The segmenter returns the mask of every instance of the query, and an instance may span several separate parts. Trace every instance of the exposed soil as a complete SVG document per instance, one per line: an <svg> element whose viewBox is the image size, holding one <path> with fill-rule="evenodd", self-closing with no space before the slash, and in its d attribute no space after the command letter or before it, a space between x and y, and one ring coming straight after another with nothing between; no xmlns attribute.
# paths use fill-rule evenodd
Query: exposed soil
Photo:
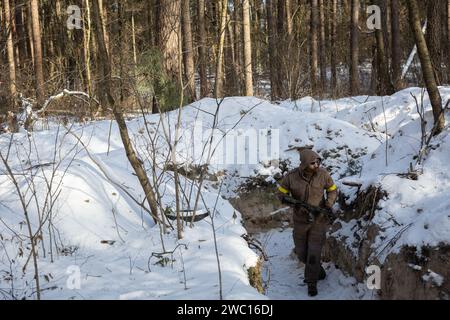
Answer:
<svg viewBox="0 0 450 320"><path fill-rule="evenodd" d="M248 190L240 194L239 198L229 199L230 202L242 215L245 227L250 234L265 231L279 227L285 227L292 226L292 210L281 203L275 195L276 188L273 184L268 186L260 186L256 187L252 190Z"/></svg>
<svg viewBox="0 0 450 320"><path fill-rule="evenodd" d="M388 257L382 268L382 289L379 296L383 299L405 299L434 300L441 299L446 300L450 299L450 245L442 245L435 248L423 247L421 254L417 253L416 248L407 247L403 248L399 254L392 254ZM433 273L440 275L441 277L433 277Z"/></svg>

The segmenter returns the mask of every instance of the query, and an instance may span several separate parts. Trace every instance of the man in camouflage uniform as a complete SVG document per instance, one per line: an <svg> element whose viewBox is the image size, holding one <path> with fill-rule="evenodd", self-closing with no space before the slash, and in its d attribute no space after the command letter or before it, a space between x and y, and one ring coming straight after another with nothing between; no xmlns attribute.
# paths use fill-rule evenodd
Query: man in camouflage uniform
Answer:
<svg viewBox="0 0 450 320"><path fill-rule="evenodd" d="M282 180L278 189L278 193L281 200L285 203L285 197L289 195L295 199L300 200L312 206L328 209L330 213L333 205L337 197L337 188L329 173L324 169L320 167L321 159L317 153L309 149L300 150L300 157L301 163L300 167L288 173ZM310 220L311 212L301 207L295 206L293 218L294 224L293 236L295 247L295 252L301 262L305 263L305 281L308 285L308 293L311 297L317 295L317 281L324 279L326 275L325 271L321 265L321 253L323 245L326 239L326 233L329 221L325 215L321 214L314 217L313 221ZM326 190L327 198L323 197Z"/></svg>

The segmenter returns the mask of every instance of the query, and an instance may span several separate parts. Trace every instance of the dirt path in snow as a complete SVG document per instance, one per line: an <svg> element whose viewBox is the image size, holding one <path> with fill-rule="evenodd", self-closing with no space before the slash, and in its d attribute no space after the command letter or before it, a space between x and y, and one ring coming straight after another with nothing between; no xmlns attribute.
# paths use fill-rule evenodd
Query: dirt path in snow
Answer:
<svg viewBox="0 0 450 320"><path fill-rule="evenodd" d="M293 246L292 233L292 229L288 228L283 230L279 228L253 235L256 238L262 243L270 261L263 264L263 281L269 284L266 293L269 298L277 300L351 300L376 299L376 293L366 288L365 284L357 282L354 278L345 276L340 270L335 268L334 264L329 263L323 265L327 273L327 279L318 282L318 296L312 298L307 295L307 287L303 282L304 267L300 265L296 257L291 254Z"/></svg>

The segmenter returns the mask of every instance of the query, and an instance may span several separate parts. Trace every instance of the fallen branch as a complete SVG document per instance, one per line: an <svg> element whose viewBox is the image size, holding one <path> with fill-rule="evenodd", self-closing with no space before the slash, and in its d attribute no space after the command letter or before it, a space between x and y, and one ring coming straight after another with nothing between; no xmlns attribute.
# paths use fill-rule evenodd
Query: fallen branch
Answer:
<svg viewBox="0 0 450 320"><path fill-rule="evenodd" d="M56 95L49 97L45 102L42 108L36 111L37 115L45 112L48 107L52 102L63 98L67 96L81 96L93 101L97 103L96 104L100 106L100 105L99 101L92 97L87 94L87 93L79 91L70 91L66 89L65 88L62 92Z"/></svg>
<svg viewBox="0 0 450 320"><path fill-rule="evenodd" d="M172 262L174 261L173 259L173 255L177 248L181 246L184 246L185 250L188 250L188 248L186 244L178 244L172 251L156 252L152 252L151 256L149 258L147 263L148 267L148 271L151 272L150 263L152 257L157 257L155 258L163 259L164 257L164 255L170 254Z"/></svg>
<svg viewBox="0 0 450 320"><path fill-rule="evenodd" d="M375 255L375 259L376 258L380 257L383 252L387 249L391 249L396 243L399 240L403 233L413 225L413 223L411 223L405 226L391 238L381 251L380 251Z"/></svg>

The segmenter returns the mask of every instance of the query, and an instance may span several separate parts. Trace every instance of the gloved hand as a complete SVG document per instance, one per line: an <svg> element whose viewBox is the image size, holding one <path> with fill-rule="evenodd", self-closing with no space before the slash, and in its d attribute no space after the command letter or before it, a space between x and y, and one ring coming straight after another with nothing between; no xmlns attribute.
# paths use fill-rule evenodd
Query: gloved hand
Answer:
<svg viewBox="0 0 450 320"><path fill-rule="evenodd" d="M284 195L280 197L281 202L284 204L288 205L292 205L293 204L289 201L289 197Z"/></svg>

